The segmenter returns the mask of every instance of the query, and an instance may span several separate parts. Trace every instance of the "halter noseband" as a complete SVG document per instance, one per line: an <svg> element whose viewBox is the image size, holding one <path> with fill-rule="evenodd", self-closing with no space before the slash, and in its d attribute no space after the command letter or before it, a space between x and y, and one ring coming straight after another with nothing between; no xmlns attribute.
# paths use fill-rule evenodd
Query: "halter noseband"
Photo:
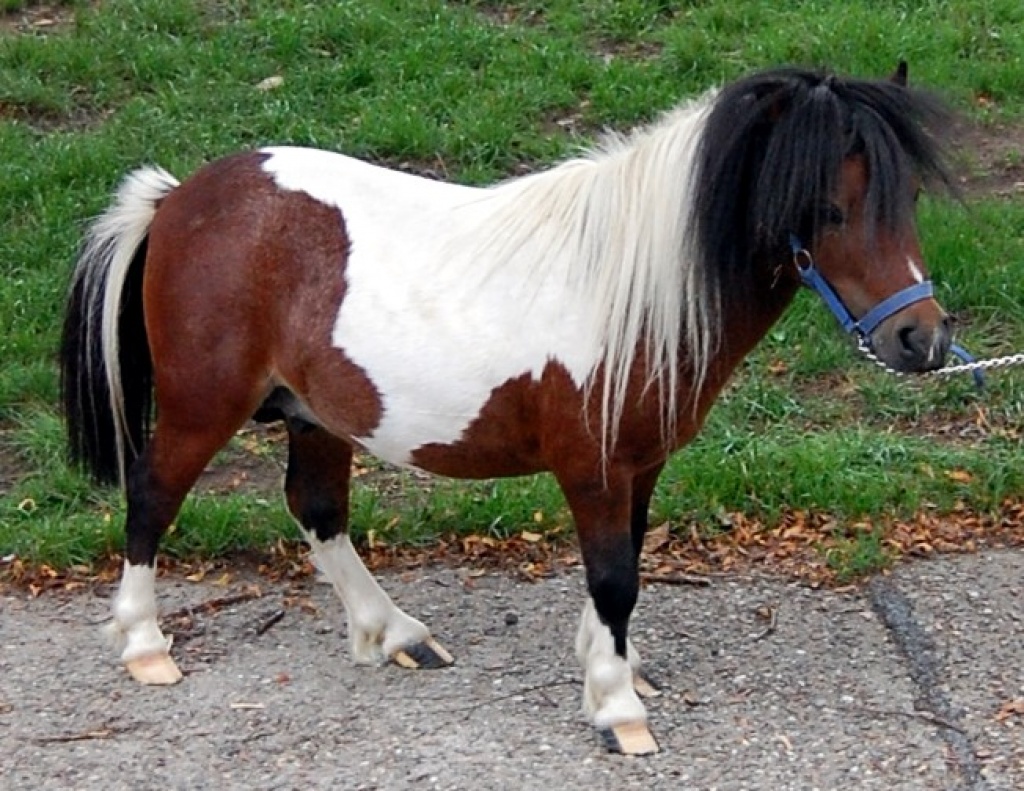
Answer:
<svg viewBox="0 0 1024 791"><path fill-rule="evenodd" d="M886 319L908 306L933 296L934 291L932 282L928 280L905 287L879 302L859 319L854 317L835 290L816 267L813 257L796 235L790 235L790 243L794 263L802 283L818 294L845 331L856 336L861 346L871 352L871 333ZM951 343L950 352L965 363L975 363L975 358L959 345ZM978 387L984 386L984 378L979 368L972 372Z"/></svg>

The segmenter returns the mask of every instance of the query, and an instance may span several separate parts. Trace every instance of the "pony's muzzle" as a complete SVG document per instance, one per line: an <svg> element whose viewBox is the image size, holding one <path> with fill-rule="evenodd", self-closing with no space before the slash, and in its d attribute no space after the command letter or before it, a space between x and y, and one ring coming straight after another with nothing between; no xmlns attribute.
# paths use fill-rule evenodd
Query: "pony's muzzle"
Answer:
<svg viewBox="0 0 1024 791"><path fill-rule="evenodd" d="M902 311L883 323L873 335L872 344L876 354L882 361L897 371L912 373L926 372L943 367L952 342L952 320L937 305L923 315L921 310L910 309Z"/></svg>

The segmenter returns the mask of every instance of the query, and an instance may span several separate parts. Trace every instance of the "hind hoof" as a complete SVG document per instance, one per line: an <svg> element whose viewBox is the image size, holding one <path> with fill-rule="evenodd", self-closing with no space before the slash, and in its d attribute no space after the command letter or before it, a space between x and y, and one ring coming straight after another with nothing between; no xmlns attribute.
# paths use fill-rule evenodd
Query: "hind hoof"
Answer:
<svg viewBox="0 0 1024 791"><path fill-rule="evenodd" d="M454 660L450 653L431 637L424 641L393 652L391 659L400 666L409 669L439 669L453 664Z"/></svg>
<svg viewBox="0 0 1024 791"><path fill-rule="evenodd" d="M144 685L173 685L182 680L183 675L170 655L166 653L144 655L125 663L126 668L132 677L138 682Z"/></svg>
<svg viewBox="0 0 1024 791"><path fill-rule="evenodd" d="M642 698L653 698L661 695L661 689L646 673L640 671L633 673L633 687L635 692Z"/></svg>
<svg viewBox="0 0 1024 791"><path fill-rule="evenodd" d="M659 745L645 722L626 722L601 730L600 734L607 749L611 752L626 755L651 755L659 752Z"/></svg>

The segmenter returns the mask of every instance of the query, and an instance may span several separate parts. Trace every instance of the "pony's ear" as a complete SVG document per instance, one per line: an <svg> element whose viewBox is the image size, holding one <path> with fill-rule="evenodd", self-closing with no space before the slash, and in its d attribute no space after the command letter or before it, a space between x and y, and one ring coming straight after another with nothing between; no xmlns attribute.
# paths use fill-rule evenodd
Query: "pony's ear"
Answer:
<svg viewBox="0 0 1024 791"><path fill-rule="evenodd" d="M890 78L891 81L902 87L907 87L908 83L908 63L904 60L900 60L895 71Z"/></svg>

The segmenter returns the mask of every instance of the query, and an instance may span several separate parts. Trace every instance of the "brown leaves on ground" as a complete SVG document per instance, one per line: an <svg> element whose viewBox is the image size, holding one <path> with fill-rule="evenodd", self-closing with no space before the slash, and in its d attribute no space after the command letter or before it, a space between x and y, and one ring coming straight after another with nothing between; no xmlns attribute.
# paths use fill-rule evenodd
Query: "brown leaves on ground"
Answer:
<svg viewBox="0 0 1024 791"><path fill-rule="evenodd" d="M1001 706L999 710L995 715L995 719L1000 722L1007 720L1012 716L1024 716L1024 698L1017 698L1006 702Z"/></svg>
<svg viewBox="0 0 1024 791"><path fill-rule="evenodd" d="M794 511L785 513L773 527L741 513L723 514L713 534L696 524L673 528L667 522L651 528L646 538L640 571L645 582L696 585L711 575L757 571L796 578L812 586L837 586L850 580L840 565L828 560L867 534L873 537L887 562L942 553L974 552L983 548L1024 546L1024 501L1008 500L995 514L978 514L961 505L948 515L920 513L908 520L865 521L842 525L829 515ZM494 569L514 573L525 579L540 579L581 562L570 533L535 529L507 538L483 535L443 536L427 546L391 545L375 540L364 542L360 552L371 571L390 569L410 571L431 563L443 563L468 569L465 584L472 585L475 577ZM273 582L302 582L316 574L307 546L300 542L280 540L266 552L249 552L218 561L194 561L160 558L160 573L173 573L195 582L206 580L225 587L248 569ZM18 558L6 558L0 569L0 585L14 586L36 596L49 592L72 593L86 587L111 584L119 578L122 560L117 555L90 565L78 565L65 569L29 564Z"/></svg>

